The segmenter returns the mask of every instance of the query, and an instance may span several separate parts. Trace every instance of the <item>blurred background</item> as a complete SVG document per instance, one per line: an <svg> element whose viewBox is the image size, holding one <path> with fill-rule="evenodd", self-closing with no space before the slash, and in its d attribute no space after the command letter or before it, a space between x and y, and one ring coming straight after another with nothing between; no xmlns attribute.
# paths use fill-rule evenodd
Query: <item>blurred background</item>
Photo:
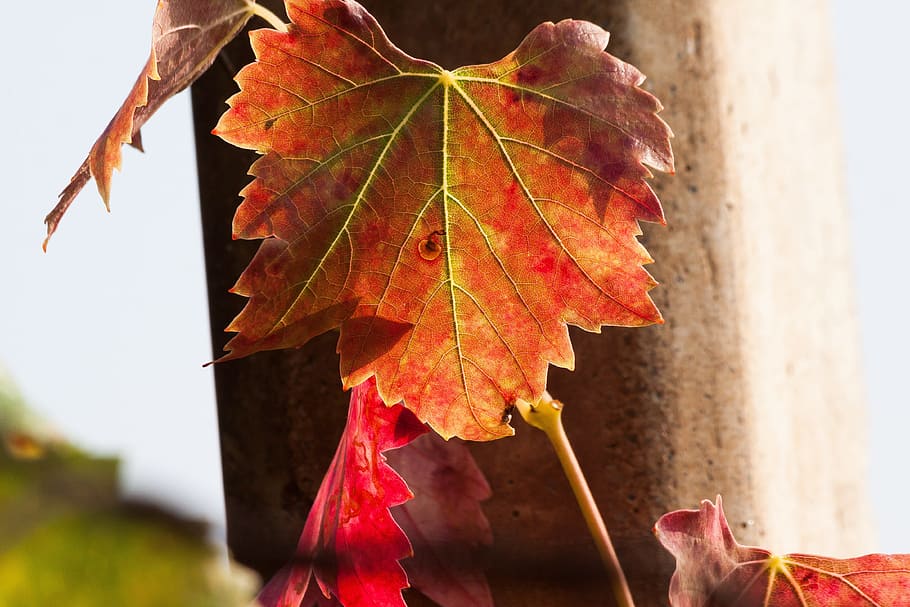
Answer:
<svg viewBox="0 0 910 607"><path fill-rule="evenodd" d="M142 131L147 156L125 148L123 173L113 177L112 216L106 215L92 183L79 196L44 255L41 250L43 219L132 84L147 56L154 2L93 1L40 5L52 14L37 16L34 3L14 3L6 11L10 26L0 40L4 66L0 110L4 116L2 156L4 183L0 332L0 367L7 369L3 384L45 421L42 432L63 437L87 451L120 460L119 476L129 499L149 499L181 515L210 523L209 537L223 541L224 519L212 372L201 365L211 359L189 98L186 92L165 106ZM900 318L898 302L910 300L910 286L902 269L910 256L901 236L910 220L910 193L891 172L910 133L903 106L910 93L904 59L910 55L910 42L903 29L910 20L910 3L834 0L828 16L832 24L839 79L846 171L830 178L847 182L852 217L855 271L870 420L870 485L879 528L878 544L868 549L910 553L910 520L906 517L910 411L905 379L910 328Z"/></svg>

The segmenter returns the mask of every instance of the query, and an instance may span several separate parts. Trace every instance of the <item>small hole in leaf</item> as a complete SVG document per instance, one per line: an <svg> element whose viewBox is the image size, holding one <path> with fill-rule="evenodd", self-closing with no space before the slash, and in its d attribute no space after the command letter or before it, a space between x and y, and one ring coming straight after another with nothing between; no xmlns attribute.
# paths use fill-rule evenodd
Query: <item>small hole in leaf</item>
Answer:
<svg viewBox="0 0 910 607"><path fill-rule="evenodd" d="M433 232L426 238L419 243L418 251L421 257L428 261L432 261L438 258L442 251L442 246L439 240L445 233L441 229Z"/></svg>
<svg viewBox="0 0 910 607"><path fill-rule="evenodd" d="M441 254L441 246L437 243L429 239L424 239L419 246L419 252L422 258L429 261L436 259Z"/></svg>

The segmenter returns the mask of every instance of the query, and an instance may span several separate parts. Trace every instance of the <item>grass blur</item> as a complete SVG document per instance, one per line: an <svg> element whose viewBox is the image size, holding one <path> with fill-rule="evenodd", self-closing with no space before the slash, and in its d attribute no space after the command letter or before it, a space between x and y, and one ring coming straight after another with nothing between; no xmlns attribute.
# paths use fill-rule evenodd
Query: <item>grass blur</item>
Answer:
<svg viewBox="0 0 910 607"><path fill-rule="evenodd" d="M91 457L58 437L29 411L7 377L0 372L0 522L0 605L22 607L62 605L69 607L91 607L123 605L134 607L241 607L249 604L256 585L252 575L237 568L230 575L222 557L205 539L206 525L181 519L150 505L123 500L118 491L116 459Z"/></svg>

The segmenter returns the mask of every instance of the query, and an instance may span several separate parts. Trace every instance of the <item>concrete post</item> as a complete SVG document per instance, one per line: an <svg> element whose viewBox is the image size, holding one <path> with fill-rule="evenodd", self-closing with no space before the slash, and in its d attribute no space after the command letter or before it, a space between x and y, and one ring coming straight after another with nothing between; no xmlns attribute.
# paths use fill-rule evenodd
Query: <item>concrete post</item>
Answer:
<svg viewBox="0 0 910 607"><path fill-rule="evenodd" d="M578 364L574 373L553 369L549 385L552 394L566 403L565 422L615 540L640 607L664 605L672 563L649 533L658 515L721 493L739 540L781 550L817 551L836 555L873 550L865 488L865 424L859 380L849 252L826 3L822 0L656 0L652 2L587 0L434 0L365 1L401 48L447 67L494 60L508 52L540 21L572 17L593 20L612 32L610 52L642 68L666 109L662 115L674 129L678 175L654 180L671 222L668 228L646 226L645 242L657 261L651 270L663 285L653 292L668 322L659 328L606 330L601 336L573 332ZM216 368L230 543L238 558L267 574L289 553L342 426L345 396L339 391L332 335L297 351L266 354ZM517 421L518 436L473 449L496 494L486 506L496 537L489 570L497 605L598 605L610 603L595 551L543 435ZM224 293L252 252L229 240L229 220L250 159L207 136L232 87L226 70L217 68L194 87L214 341L220 350L221 330L243 302ZM248 58L245 40L226 53L238 68Z"/></svg>

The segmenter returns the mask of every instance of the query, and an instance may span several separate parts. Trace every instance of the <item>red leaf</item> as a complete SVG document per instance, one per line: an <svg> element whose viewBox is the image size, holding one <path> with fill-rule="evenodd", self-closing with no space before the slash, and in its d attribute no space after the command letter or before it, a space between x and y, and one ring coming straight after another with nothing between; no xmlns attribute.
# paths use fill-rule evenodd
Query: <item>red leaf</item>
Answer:
<svg viewBox="0 0 910 607"><path fill-rule="evenodd" d="M609 34L591 23L570 20L540 25L510 54L496 63L450 70L408 56L391 44L372 16L352 0L287 0L290 32L258 31L250 36L258 60L238 73L240 88L215 131L229 142L266 154L251 167L256 180L246 188L234 222L235 237L266 240L233 290L251 299L227 330L236 332L222 361L264 350L299 346L314 336L341 325L339 348L344 384L355 385L374 375L385 402L402 402L444 436L486 441L513 433L502 412L518 397L534 402L544 391L549 362L569 369L575 365L566 323L597 332L602 325L646 325L662 320L647 292L656 284L642 266L652 260L637 240L640 220L663 222L661 207L645 180L650 174L643 164L672 171L669 129L656 115L661 104L640 88L642 73L603 51Z"/></svg>
<svg viewBox="0 0 910 607"><path fill-rule="evenodd" d="M415 557L402 561L410 583L442 607L492 607L493 601L486 578L478 561L477 548L492 544L492 531L479 503L491 496L490 487L464 443L456 440L444 441L433 433L421 437L406 447L389 453L389 462L406 481L416 497L391 511L411 542Z"/></svg>
<svg viewBox="0 0 910 607"><path fill-rule="evenodd" d="M655 532L661 543L677 558L677 568L671 581L670 602L673 607L861 607L910 607L910 555L889 555L875 554L849 559L835 559L803 554L775 555L764 549L740 546L735 540L724 516L719 495L716 506L706 499L699 510L681 510L664 515L655 525Z"/></svg>
<svg viewBox="0 0 910 607"><path fill-rule="evenodd" d="M142 150L140 128L166 101L191 84L211 65L221 48L236 36L253 13L253 0L159 0L154 18L151 55L123 104L93 146L89 154L60 196L59 202L46 218L47 232L45 246L72 202L91 177L95 179L100 195L108 208L111 178L114 169L121 169L121 144L130 144Z"/></svg>
<svg viewBox="0 0 910 607"><path fill-rule="evenodd" d="M320 596L335 598L346 607L405 607L400 590L408 586L406 576L398 561L411 555L411 548L407 538L392 518L388 509L413 497L405 483L386 462L382 452L407 444L428 430L409 411L399 405L387 408L379 397L373 380L353 389L347 424L334 458L316 496L298 545L295 562L270 582L258 599L264 607L297 607L305 597L314 601ZM310 583L314 577L319 588ZM335 601L320 603L329 606ZM312 607L309 599L305 607Z"/></svg>

